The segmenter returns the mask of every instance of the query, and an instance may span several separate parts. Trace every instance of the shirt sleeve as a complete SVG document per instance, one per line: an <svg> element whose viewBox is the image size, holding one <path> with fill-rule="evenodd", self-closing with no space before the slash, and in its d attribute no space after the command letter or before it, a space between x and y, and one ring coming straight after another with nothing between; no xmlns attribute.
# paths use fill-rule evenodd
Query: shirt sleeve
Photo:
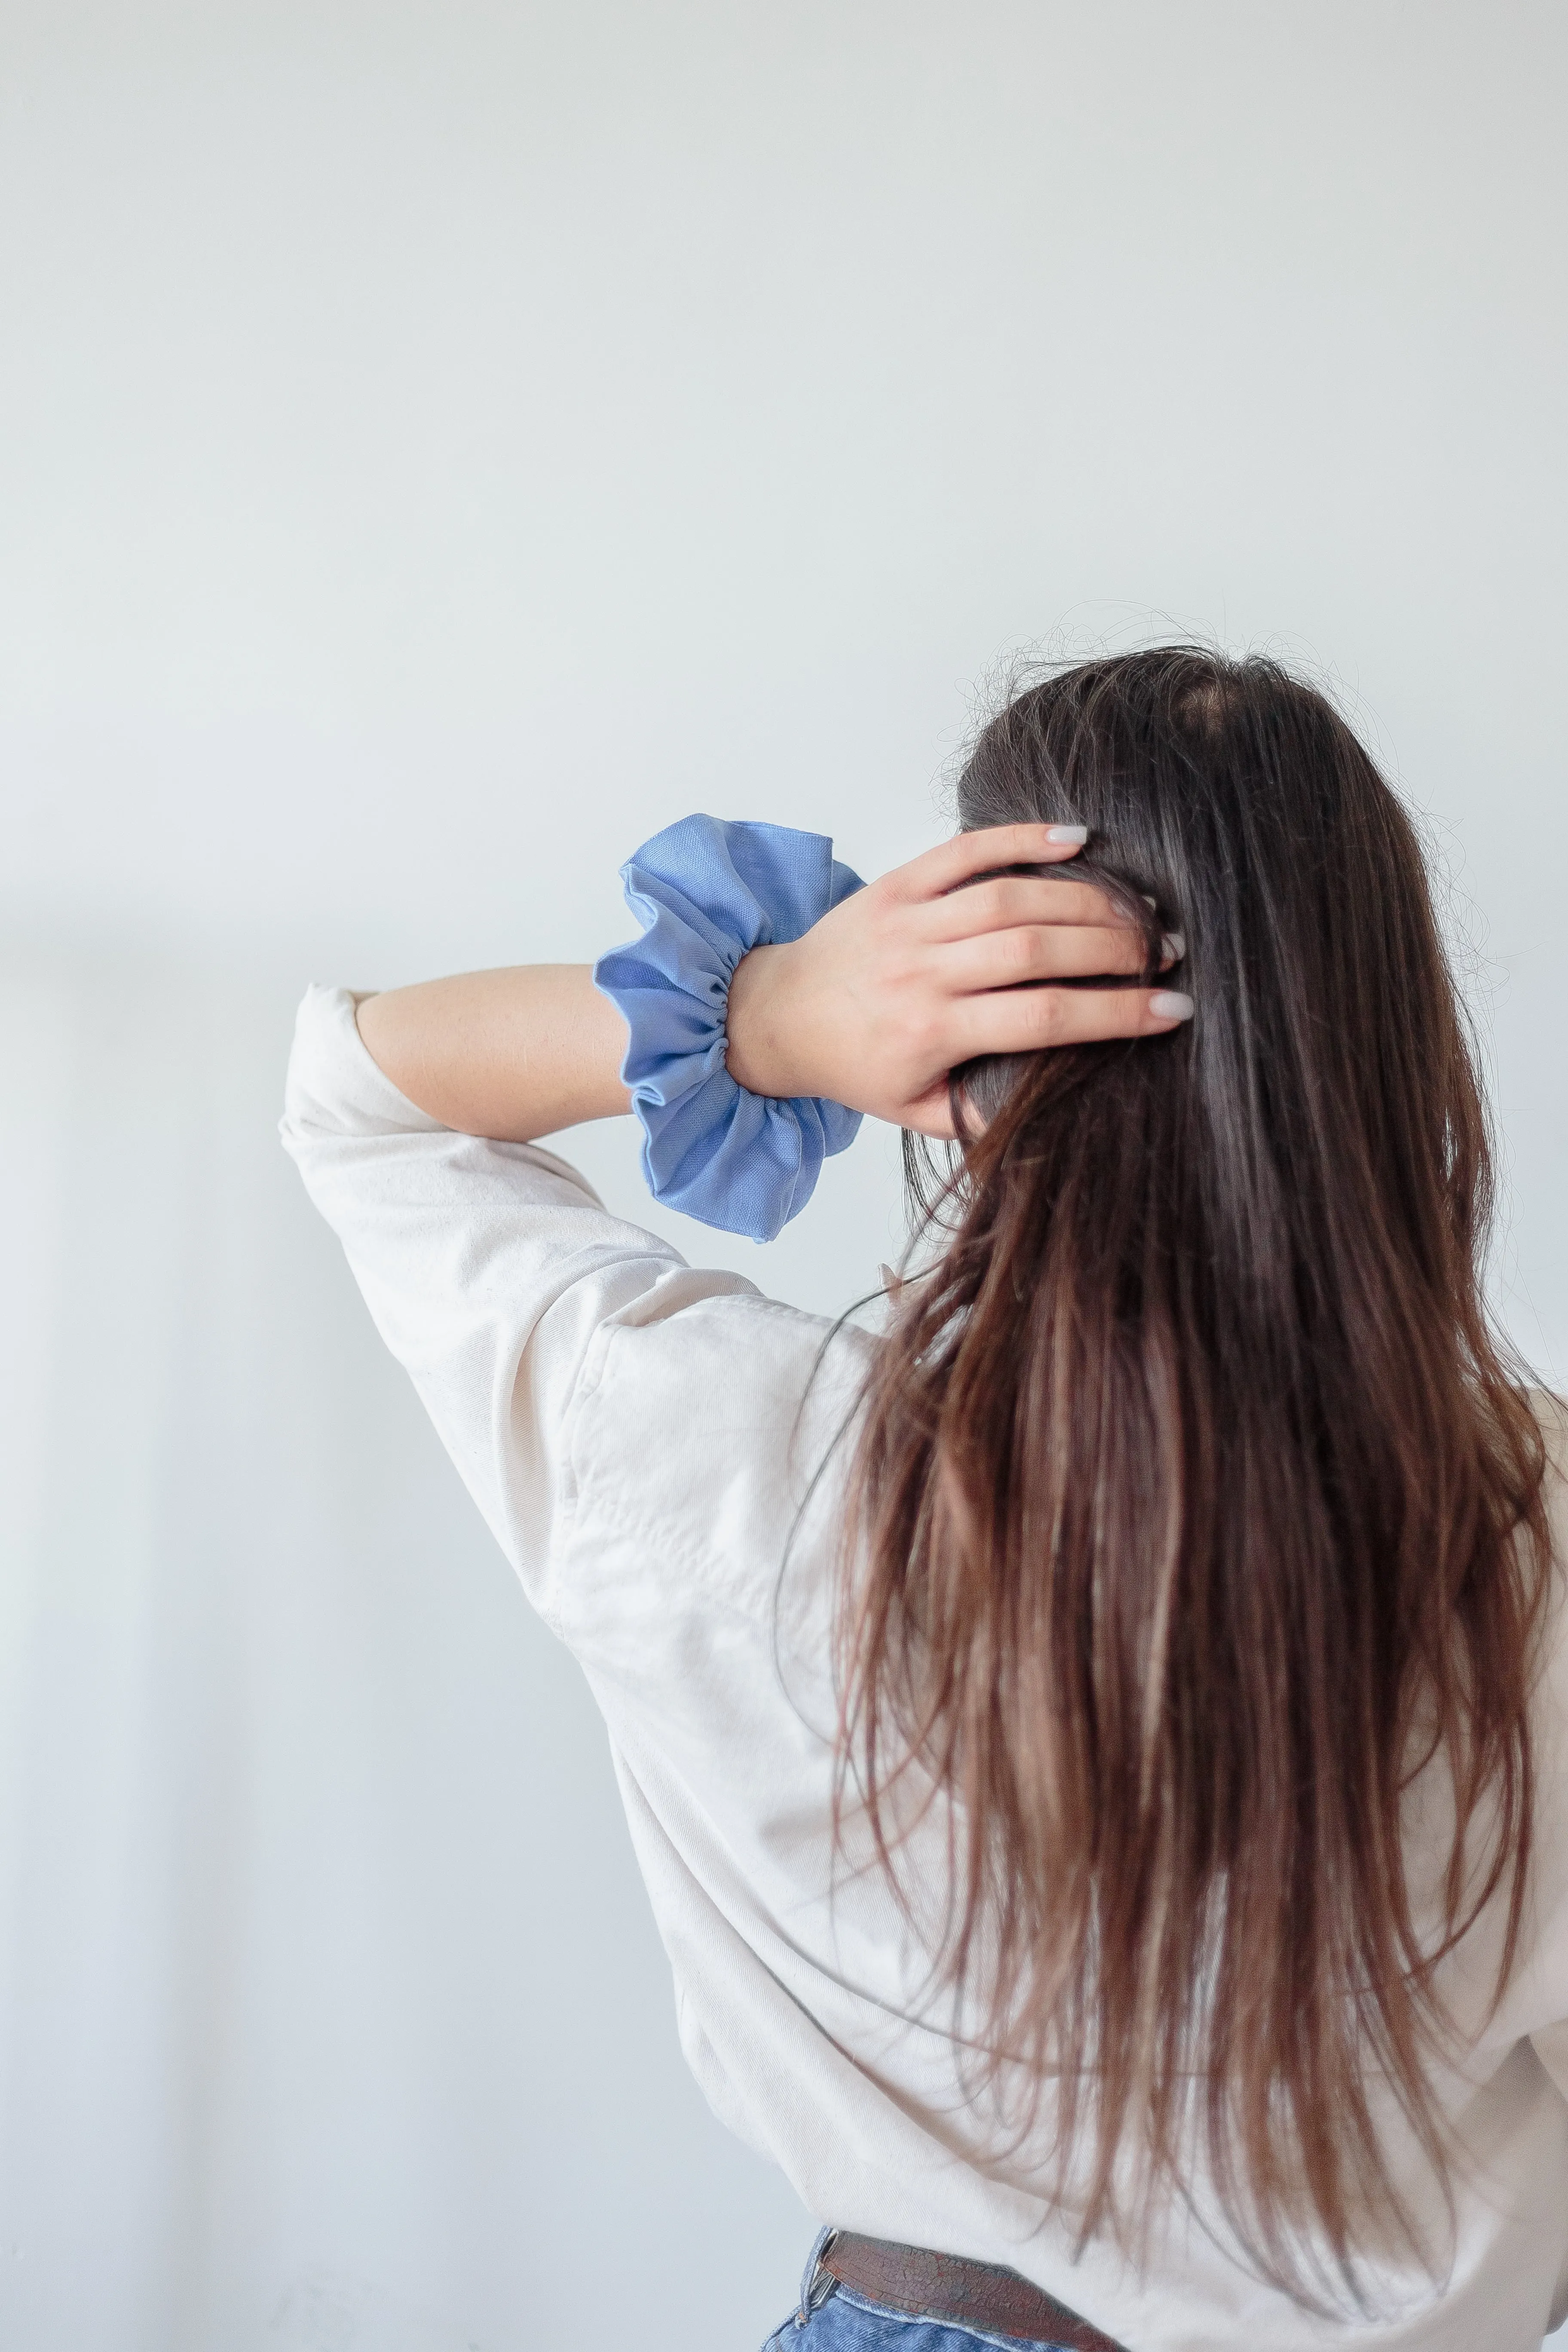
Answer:
<svg viewBox="0 0 1568 2352"><path fill-rule="evenodd" d="M671 1246L610 1214L574 1169L540 1147L488 1141L451 1131L418 1110L381 1072L359 1037L352 992L312 987L300 1007L280 1131L313 1202L338 1235L382 1338L408 1372L462 1478L542 1615L559 1625L552 1579L560 1524L574 1507L573 1423L619 1319L658 1320L720 1293L757 1294L741 1276L692 1269Z"/></svg>

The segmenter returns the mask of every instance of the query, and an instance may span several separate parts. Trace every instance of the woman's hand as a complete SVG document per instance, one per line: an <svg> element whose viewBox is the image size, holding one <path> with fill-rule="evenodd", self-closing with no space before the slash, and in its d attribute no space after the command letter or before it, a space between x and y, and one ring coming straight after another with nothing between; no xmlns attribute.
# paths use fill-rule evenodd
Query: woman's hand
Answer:
<svg viewBox="0 0 1568 2352"><path fill-rule="evenodd" d="M1143 939L1092 883L994 874L995 868L1066 863L1086 838L1080 828L1023 824L963 834L876 881L832 910L796 942L752 950L734 971L729 996L727 1067L741 1084L764 1096L820 1096L932 1136L952 1137L947 1074L970 1058L1107 1038L1160 1034L1177 1027L1193 1011L1189 996L1143 986L1090 990L1050 987L1049 982L1142 971Z"/></svg>

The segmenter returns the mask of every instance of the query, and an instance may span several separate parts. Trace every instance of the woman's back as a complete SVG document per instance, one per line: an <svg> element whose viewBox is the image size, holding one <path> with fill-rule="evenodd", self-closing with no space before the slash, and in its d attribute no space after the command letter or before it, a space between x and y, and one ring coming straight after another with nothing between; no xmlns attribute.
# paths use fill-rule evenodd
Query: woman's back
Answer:
<svg viewBox="0 0 1568 2352"><path fill-rule="evenodd" d="M1098 880L1152 936L1179 926L1201 1009L1190 1031L957 1070L952 1107L973 1136L949 1206L957 1232L879 1335L826 1328L620 1223L549 1153L454 1132L414 1108L365 1053L350 996L314 992L302 1008L284 1133L529 1594L582 1660L608 1722L635 1840L674 1968L684 2048L715 2107L840 2228L1009 2265L1137 2348L1415 2344L1532 2352L1568 2280L1568 1637L1544 1540L1568 1550L1562 1409L1528 1411L1491 1351L1473 1278L1485 1204L1485 1134L1414 849L1320 714L1257 670L1230 738L1205 680L1172 656L1108 687L1104 665L1015 704L967 774L969 823L1059 818L1093 827ZM1293 725L1332 792L1292 800Z"/></svg>

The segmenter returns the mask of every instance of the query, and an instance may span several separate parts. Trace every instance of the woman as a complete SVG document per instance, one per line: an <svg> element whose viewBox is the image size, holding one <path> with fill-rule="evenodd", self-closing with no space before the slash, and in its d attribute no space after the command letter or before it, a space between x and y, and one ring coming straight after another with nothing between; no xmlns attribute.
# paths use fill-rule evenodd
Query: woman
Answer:
<svg viewBox="0 0 1568 2352"><path fill-rule="evenodd" d="M536 966L364 997L313 991L302 1010L284 1129L309 1186L531 1598L580 1657L608 1722L639 1859L673 1964L684 2050L720 2116L778 2161L825 2226L778 2347L952 2352L995 2340L1166 2352L1365 2346L1531 2352L1568 2307L1568 1647L1562 1619L1563 1413L1514 1381L1486 1321L1476 1275L1489 1200L1485 1119L1412 828L1355 738L1321 698L1273 666L1177 647L1080 666L1026 690L983 732L960 784L960 836L864 890L834 867L819 921L743 919L781 838L722 829L632 872L650 940L599 969ZM931 1220L883 1332L823 1327L616 1220L534 1138L628 1106L623 1063L647 1128L651 1177L717 1220L769 1231L860 1111L901 1123ZM950 1180L921 1177L914 1138L955 1138Z"/></svg>

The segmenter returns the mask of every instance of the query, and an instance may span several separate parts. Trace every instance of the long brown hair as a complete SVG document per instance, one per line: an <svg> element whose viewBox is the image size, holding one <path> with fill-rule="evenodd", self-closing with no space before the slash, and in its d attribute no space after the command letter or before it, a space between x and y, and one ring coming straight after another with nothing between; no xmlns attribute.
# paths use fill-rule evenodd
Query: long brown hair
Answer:
<svg viewBox="0 0 1568 2352"><path fill-rule="evenodd" d="M1549 1561L1541 1431L1489 1325L1477 1271L1492 1196L1486 1113L1411 821L1329 701L1273 663L1178 647L1083 664L1021 691L979 736L958 788L966 829L1034 818L1089 827L1081 860L1144 927L1152 979L1161 929L1181 929L1196 1019L1168 1037L1070 1048L955 1072L956 1165L925 1204L951 1233L933 1270L907 1285L872 1375L856 1456L840 1630L842 1806L852 1780L900 1892L895 1785L910 1768L952 1797L955 1880L940 1967L955 1990L981 1993L980 2071L1053 2082L1059 2161L1077 2160L1081 2231L1127 2223L1114 2181L1121 2151L1169 2183L1200 2150L1239 2236L1265 2273L1310 2300L1357 2284L1368 2234L1432 2258L1394 2185L1367 2080L1380 2074L1444 2180L1448 2161L1428 2074L1447 2026L1433 1968L1495 1895L1507 1908L1500 1988L1514 1956L1531 1847L1532 1782L1527 1704ZM1415 1774L1432 1762L1450 1775L1457 1823L1436 1939L1420 1927L1403 1864L1402 1817Z"/></svg>

